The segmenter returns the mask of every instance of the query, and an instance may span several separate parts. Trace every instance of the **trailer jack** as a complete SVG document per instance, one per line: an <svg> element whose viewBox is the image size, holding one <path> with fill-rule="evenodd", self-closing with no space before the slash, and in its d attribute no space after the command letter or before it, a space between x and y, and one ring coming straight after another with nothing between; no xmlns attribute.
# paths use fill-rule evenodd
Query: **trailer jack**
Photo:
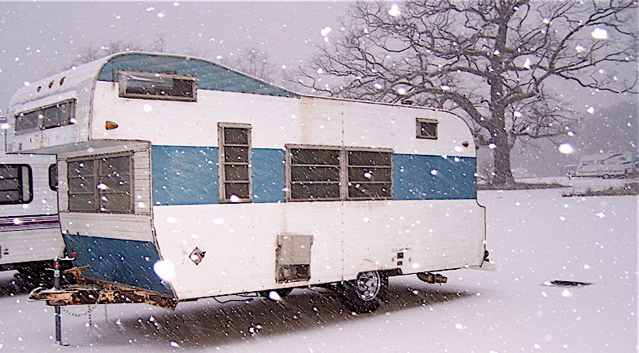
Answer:
<svg viewBox="0 0 639 353"><path fill-rule="evenodd" d="M88 266L78 267L63 271L66 273L70 273L75 277L77 284L61 286L60 260L74 260L71 258L60 259L56 258L54 261L54 288L45 289L41 287L34 289L28 296L29 301L45 300L47 305L55 307L55 322L56 344L64 346L69 345L62 342L61 313L61 307L71 305L87 305L104 304L127 303L144 303L161 307L167 309L174 310L178 302L176 298L164 294L122 286L110 284L95 283L85 284L85 279L80 272L89 268Z"/></svg>
<svg viewBox="0 0 639 353"><path fill-rule="evenodd" d="M438 283L442 284L447 283L448 279L448 278L440 274L436 274L428 272L420 272L422 273L417 273L417 277L422 281L433 284Z"/></svg>

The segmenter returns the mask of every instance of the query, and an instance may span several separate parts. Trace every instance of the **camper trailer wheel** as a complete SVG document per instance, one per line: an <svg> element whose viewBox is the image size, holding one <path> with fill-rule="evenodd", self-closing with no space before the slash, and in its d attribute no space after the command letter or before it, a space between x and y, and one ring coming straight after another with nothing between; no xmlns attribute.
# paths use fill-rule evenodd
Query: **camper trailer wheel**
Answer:
<svg viewBox="0 0 639 353"><path fill-rule="evenodd" d="M387 275L384 272L374 271L364 272L359 273L356 279L352 281L346 281L341 284L341 295L345 306L350 310L356 313L367 313L372 312L379 308L385 297L387 291L388 281Z"/></svg>

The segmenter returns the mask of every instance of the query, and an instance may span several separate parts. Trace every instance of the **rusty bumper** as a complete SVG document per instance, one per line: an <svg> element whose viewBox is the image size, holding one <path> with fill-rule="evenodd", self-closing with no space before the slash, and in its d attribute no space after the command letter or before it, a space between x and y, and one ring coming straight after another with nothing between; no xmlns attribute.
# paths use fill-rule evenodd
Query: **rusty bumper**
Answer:
<svg viewBox="0 0 639 353"><path fill-rule="evenodd" d="M125 288L116 288L102 287L98 285L74 285L72 286L67 286L61 289L49 289L37 288L30 293L29 300L37 301L44 300L46 304L51 306L60 305L64 306L71 305L115 304L124 303L144 303L172 310L174 310L178 302L176 298L162 294L137 289Z"/></svg>

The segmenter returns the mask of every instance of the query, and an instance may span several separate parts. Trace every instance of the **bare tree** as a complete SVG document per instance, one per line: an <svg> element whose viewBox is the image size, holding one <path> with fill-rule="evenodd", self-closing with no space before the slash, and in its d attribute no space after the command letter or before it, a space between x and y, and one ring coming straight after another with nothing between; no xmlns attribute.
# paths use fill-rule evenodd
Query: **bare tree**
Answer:
<svg viewBox="0 0 639 353"><path fill-rule="evenodd" d="M551 137L566 133L572 121L571 115L550 87L555 83L570 81L582 87L620 93L636 93L637 83L636 66L637 44L636 28L637 4L634 0L579 1L487 0L408 0L395 4L384 2L358 2L352 6L341 38L324 47L299 73L301 86L331 95L388 102L412 101L417 104L455 111L464 117L474 129L479 142L489 143L493 149L495 164L494 185L506 186L514 183L510 160L511 151L517 139Z"/></svg>
<svg viewBox="0 0 639 353"><path fill-rule="evenodd" d="M120 52L140 51L155 52L161 53L166 51L166 40L163 34L158 34L153 42L149 44L143 44L130 41L117 40L109 42L108 44L100 46L95 46L91 44L80 48L75 60L72 62L71 66L75 66L92 61L96 60L103 57Z"/></svg>
<svg viewBox="0 0 639 353"><path fill-rule="evenodd" d="M238 50L238 53L221 59L219 62L234 69L245 73L260 79L270 82L275 82L276 77L275 70L269 62L268 53L252 47L248 47Z"/></svg>

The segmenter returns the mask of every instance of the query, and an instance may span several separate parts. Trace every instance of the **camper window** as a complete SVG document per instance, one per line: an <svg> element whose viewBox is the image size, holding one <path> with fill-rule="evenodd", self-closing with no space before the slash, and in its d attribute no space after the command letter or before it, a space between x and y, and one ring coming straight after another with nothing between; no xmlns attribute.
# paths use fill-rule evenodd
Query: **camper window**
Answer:
<svg viewBox="0 0 639 353"><path fill-rule="evenodd" d="M32 181L32 173L29 165L17 164L0 164L0 204L24 204L29 203L33 200Z"/></svg>
<svg viewBox="0 0 639 353"><path fill-rule="evenodd" d="M133 211L130 194L132 189L130 164L131 154L112 156L94 156L86 158L69 160L68 165L68 179L69 211L80 212L130 213Z"/></svg>
<svg viewBox="0 0 639 353"><path fill-rule="evenodd" d="M290 199L295 200L340 200L341 158L341 150L333 148L291 148L288 153L290 169L289 175L290 187L289 186Z"/></svg>
<svg viewBox="0 0 639 353"><path fill-rule="evenodd" d="M387 151L361 151L351 150L347 152L348 158L348 199L387 199L392 197L392 153Z"/></svg>
<svg viewBox="0 0 639 353"><path fill-rule="evenodd" d="M67 100L48 106L39 108L32 111L21 113L15 116L15 131L22 131L37 128L42 129L46 129L73 124L73 120L75 113L75 100Z"/></svg>
<svg viewBox="0 0 639 353"><path fill-rule="evenodd" d="M58 168L56 163L49 165L48 172L49 186L52 191L57 191L58 189Z"/></svg>
<svg viewBox="0 0 639 353"><path fill-rule="evenodd" d="M119 71L119 93L120 97L134 98L157 99L188 101L196 101L196 80L194 77L163 73L142 72L130 71Z"/></svg>
<svg viewBox="0 0 639 353"><path fill-rule="evenodd" d="M423 139L438 139L438 121L433 119L416 118L417 126L417 133L416 137Z"/></svg>
<svg viewBox="0 0 639 353"><path fill-rule="evenodd" d="M296 146L289 148L288 159L288 165L289 199L294 201L339 200L364 200L387 199L392 197L392 150L325 147L312 147Z"/></svg>
<svg viewBox="0 0 639 353"><path fill-rule="evenodd" d="M251 126L246 124L220 123L218 126L219 138L219 145L221 146L220 161L220 181L222 186L220 194L220 202L224 203L252 202L251 181Z"/></svg>

